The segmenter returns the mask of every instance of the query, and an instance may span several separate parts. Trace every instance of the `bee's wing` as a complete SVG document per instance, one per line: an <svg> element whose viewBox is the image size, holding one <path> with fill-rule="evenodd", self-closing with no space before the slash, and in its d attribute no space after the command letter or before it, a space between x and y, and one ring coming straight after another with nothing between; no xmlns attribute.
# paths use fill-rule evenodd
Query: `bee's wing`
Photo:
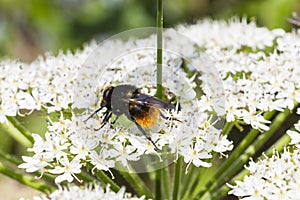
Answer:
<svg viewBox="0 0 300 200"><path fill-rule="evenodd" d="M171 104L170 103L159 99L149 95L144 94L140 94L136 96L130 99L129 98L129 102L133 103L150 107L153 107L161 109L175 109L175 106Z"/></svg>

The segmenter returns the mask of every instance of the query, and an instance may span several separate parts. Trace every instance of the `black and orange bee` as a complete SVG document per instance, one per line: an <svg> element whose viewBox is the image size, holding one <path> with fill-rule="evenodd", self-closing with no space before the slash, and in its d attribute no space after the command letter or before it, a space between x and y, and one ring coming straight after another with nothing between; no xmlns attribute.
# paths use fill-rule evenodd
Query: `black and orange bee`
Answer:
<svg viewBox="0 0 300 200"><path fill-rule="evenodd" d="M95 130L101 129L111 118L113 113L116 117L113 123L122 115L125 115L130 121L134 122L137 127L148 140L157 148L156 144L154 142L151 138L149 134L147 134L144 128L150 129L157 124L158 117L167 118L159 111L162 109L168 110L175 109L175 106L168 102L159 99L150 95L145 94L141 93L139 89L132 85L119 85L115 86L110 86L104 89L103 92L102 98L100 101L100 107L91 114L85 121L91 118L101 110L104 108L107 108L103 114L101 127Z"/></svg>

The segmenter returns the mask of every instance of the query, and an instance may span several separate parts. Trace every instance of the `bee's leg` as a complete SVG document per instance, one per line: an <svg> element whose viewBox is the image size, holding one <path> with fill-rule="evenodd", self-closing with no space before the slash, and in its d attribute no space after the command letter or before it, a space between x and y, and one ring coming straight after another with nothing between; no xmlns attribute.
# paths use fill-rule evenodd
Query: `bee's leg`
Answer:
<svg viewBox="0 0 300 200"><path fill-rule="evenodd" d="M87 121L100 111L103 107L101 107L96 110L85 120L83 121L86 122Z"/></svg>
<svg viewBox="0 0 300 200"><path fill-rule="evenodd" d="M115 124L119 117L117 115L114 120L110 122L111 124ZM110 116L111 116L111 115L110 114Z"/></svg>
<svg viewBox="0 0 300 200"><path fill-rule="evenodd" d="M174 120L179 122L183 122L182 121L174 117L166 117L165 114L164 116L162 112L160 112L160 116L164 119L168 120L169 119Z"/></svg>
<svg viewBox="0 0 300 200"><path fill-rule="evenodd" d="M113 113L107 110L104 114L104 115L101 126L98 128L93 130L97 131L101 129L101 127L102 129L104 125L106 125L112 114Z"/></svg>
<svg viewBox="0 0 300 200"><path fill-rule="evenodd" d="M143 128L133 119L132 119L134 123L135 123L137 127L143 134L153 145L155 148L156 149L158 150L158 148L154 142L151 138L149 134L147 134Z"/></svg>

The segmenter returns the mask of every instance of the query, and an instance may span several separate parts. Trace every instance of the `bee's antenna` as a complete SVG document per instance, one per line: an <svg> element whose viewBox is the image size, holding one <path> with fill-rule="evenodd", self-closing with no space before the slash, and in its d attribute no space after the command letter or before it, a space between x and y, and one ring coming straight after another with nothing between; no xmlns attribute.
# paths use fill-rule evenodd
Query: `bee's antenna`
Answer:
<svg viewBox="0 0 300 200"><path fill-rule="evenodd" d="M96 110L85 120L82 122L86 122L87 121L100 111L103 107L101 107Z"/></svg>

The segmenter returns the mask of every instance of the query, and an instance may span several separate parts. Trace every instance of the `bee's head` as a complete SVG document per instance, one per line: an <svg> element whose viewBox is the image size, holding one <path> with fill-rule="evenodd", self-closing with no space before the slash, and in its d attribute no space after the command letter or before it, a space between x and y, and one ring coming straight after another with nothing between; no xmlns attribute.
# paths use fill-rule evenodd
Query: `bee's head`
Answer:
<svg viewBox="0 0 300 200"><path fill-rule="evenodd" d="M100 105L101 107L105 107L109 109L110 109L111 105L111 99L112 93L114 89L114 86L108 86L104 88L102 94L102 98L100 100Z"/></svg>

